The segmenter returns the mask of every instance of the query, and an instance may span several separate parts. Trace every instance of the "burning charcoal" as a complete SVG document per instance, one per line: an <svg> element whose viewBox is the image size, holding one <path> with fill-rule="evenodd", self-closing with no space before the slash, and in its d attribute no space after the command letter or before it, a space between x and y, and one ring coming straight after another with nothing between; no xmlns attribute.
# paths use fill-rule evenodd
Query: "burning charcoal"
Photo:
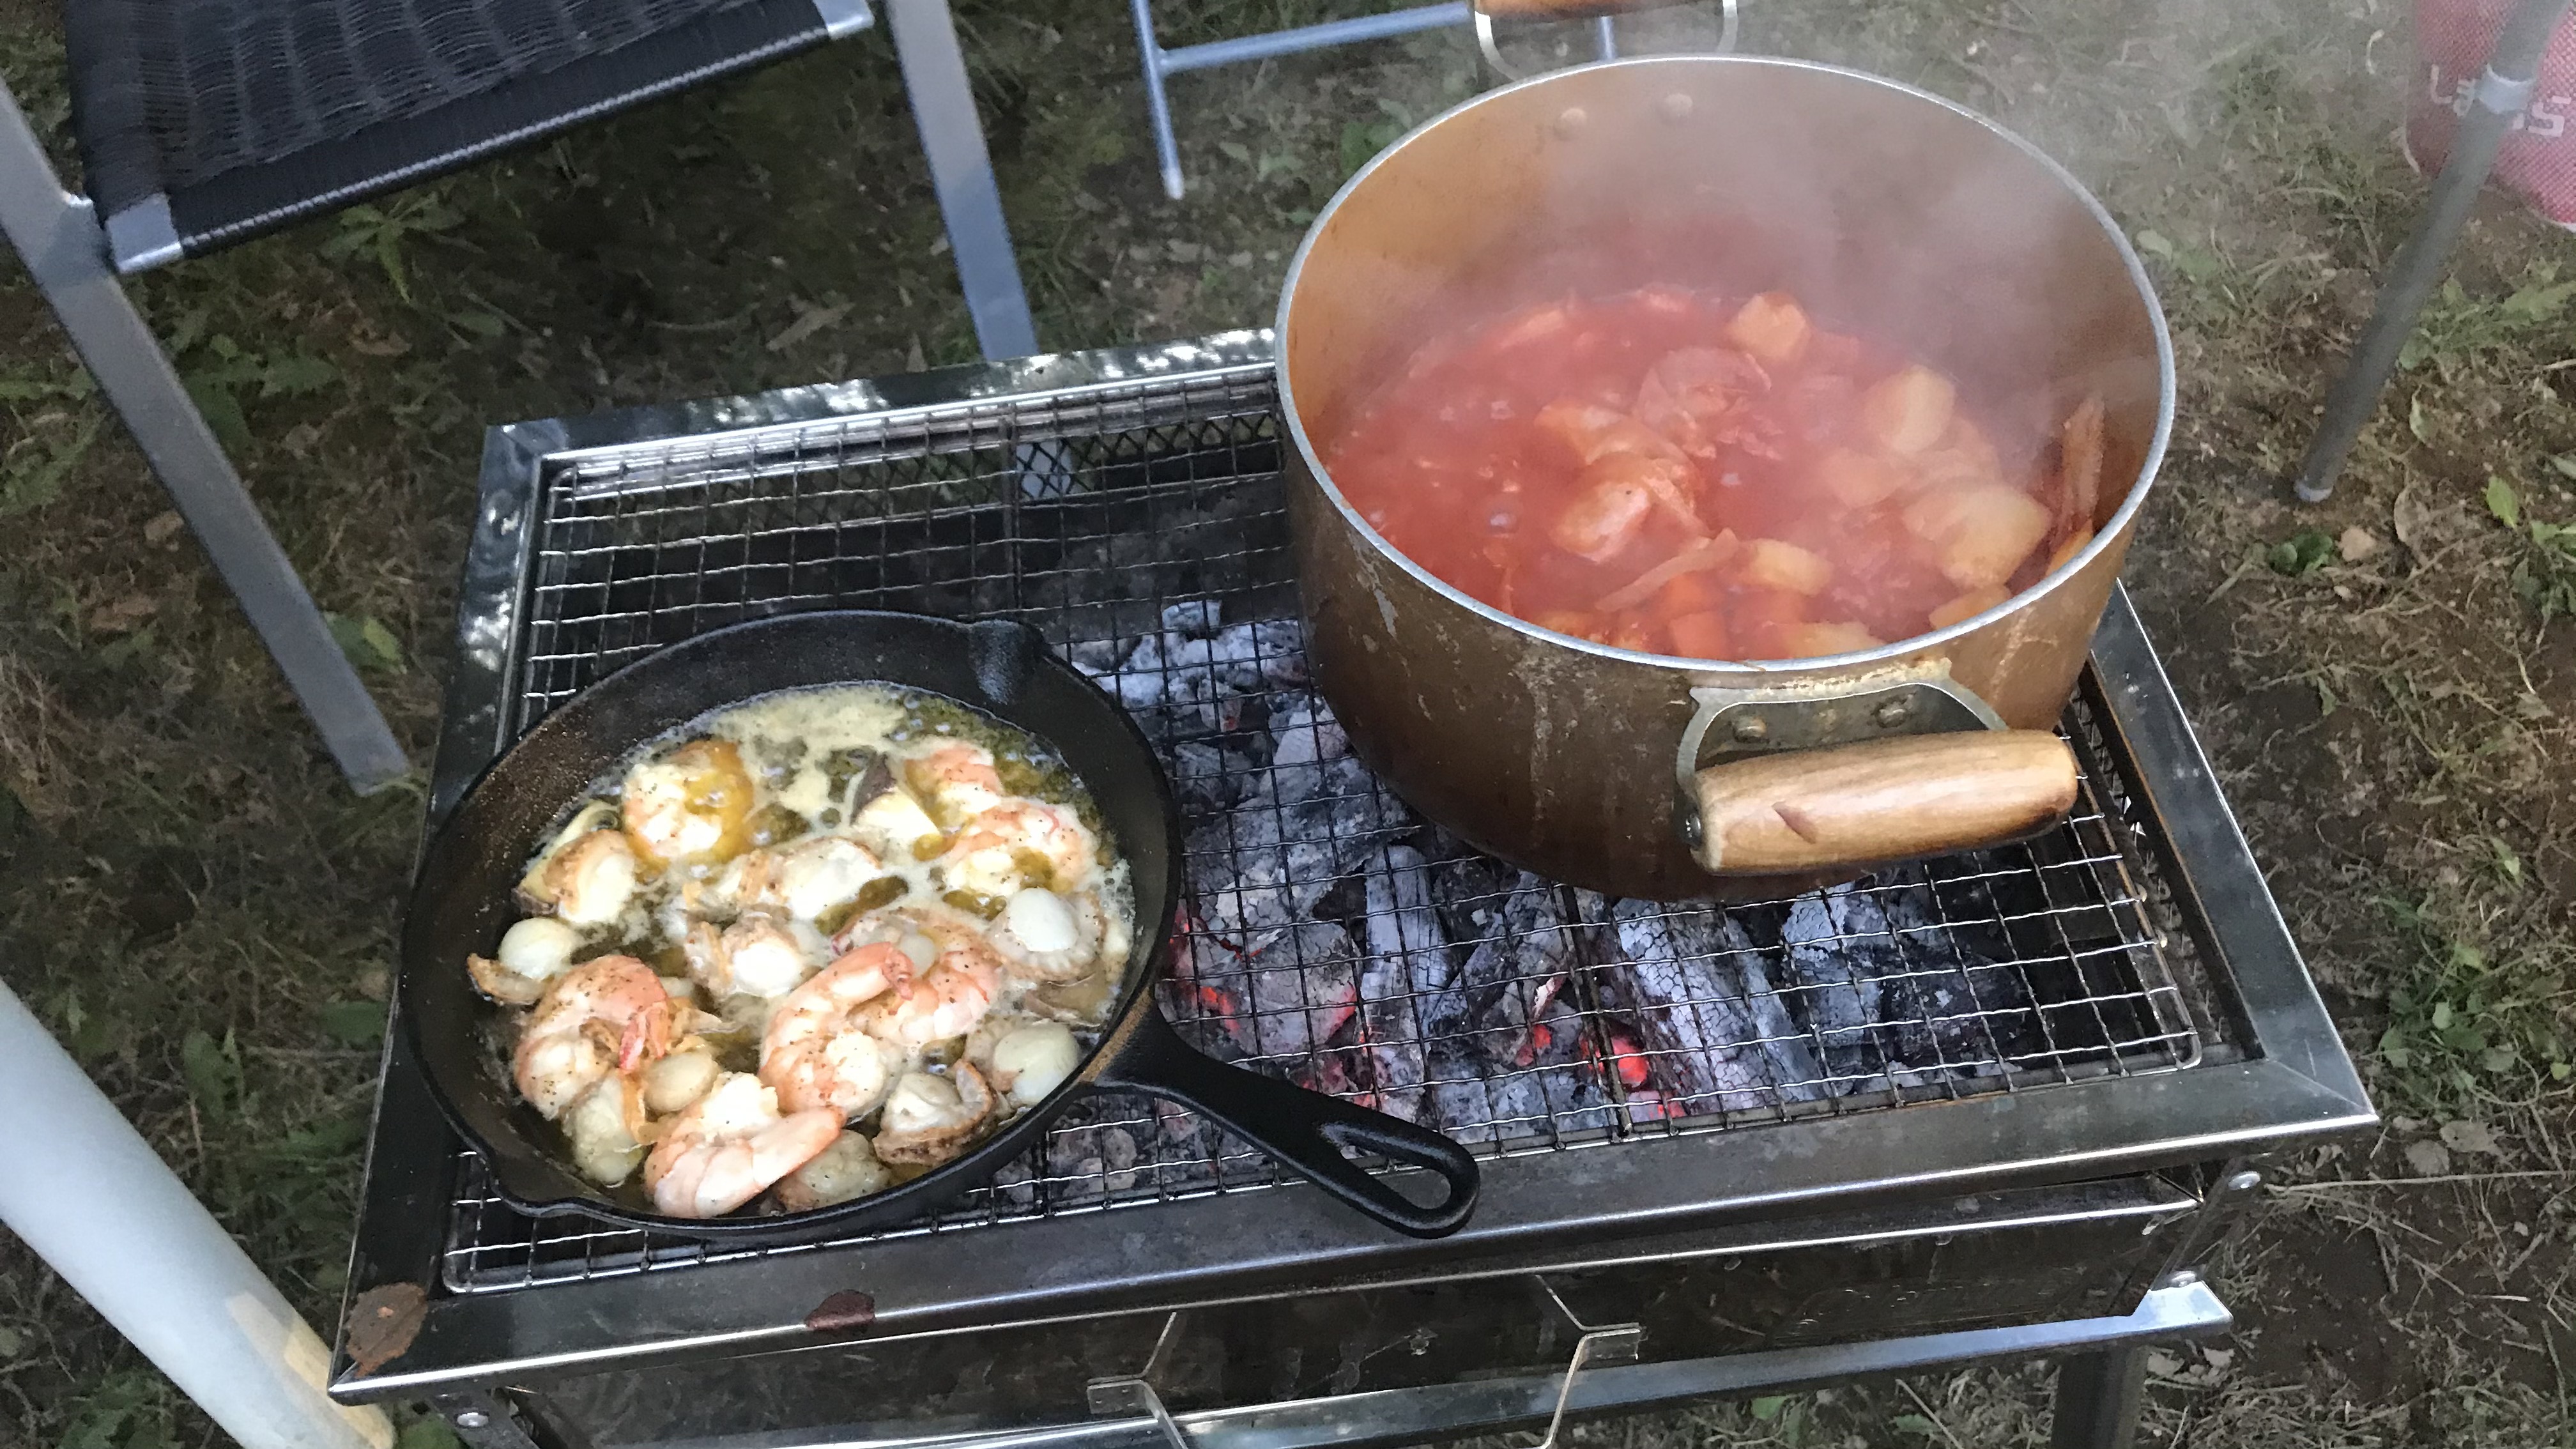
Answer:
<svg viewBox="0 0 2576 1449"><path fill-rule="evenodd" d="M1461 969L1460 988L1467 998L1474 1053L1493 1068L1529 1067L1543 1048L1532 1031L1557 998L1574 963L1573 934L1560 915L1556 886L1524 871L1499 903L1487 898L1475 911L1487 919L1471 922L1475 944ZM1561 1047L1569 1052L1575 1043L1569 1038Z"/></svg>
<svg viewBox="0 0 2576 1449"><path fill-rule="evenodd" d="M1204 639L1219 631L1222 605L1214 599L1183 600L1166 606L1161 616L1166 633L1188 639Z"/></svg>
<svg viewBox="0 0 2576 1449"><path fill-rule="evenodd" d="M1216 628L1216 605L1202 602L1173 605L1165 614L1166 629L1141 641L1113 669L1101 668L1094 673L1131 709L1188 708L1216 719L1228 713L1213 706L1303 681L1302 629L1296 620L1266 620Z"/></svg>
<svg viewBox="0 0 2576 1449"><path fill-rule="evenodd" d="M1251 955L1245 964L1260 1055L1295 1065L1314 1056L1350 1020L1359 1007L1359 953L1345 930L1335 925L1305 921L1276 936Z"/></svg>
<svg viewBox="0 0 2576 1449"><path fill-rule="evenodd" d="M1095 680L1114 673L1125 659L1134 652L1137 641L1131 638L1110 638L1106 639L1086 639L1068 646L1064 651L1065 658L1078 671Z"/></svg>
<svg viewBox="0 0 2576 1449"><path fill-rule="evenodd" d="M1195 1046L1223 1060L1235 1060L1256 1050L1250 1011L1241 995L1247 983L1240 947L1209 932L1185 927L1172 957L1170 974L1160 990L1165 1006L1180 1033Z"/></svg>
<svg viewBox="0 0 2576 1449"><path fill-rule="evenodd" d="M1876 1000L1866 1041L1877 1065L1902 1086L2000 1070L1997 1053L2014 1051L2013 1038L2038 1036L2019 973L1985 966L2016 957L2005 931L1991 924L1999 914L1975 883L1953 883L1943 888L1959 894L1958 909L1948 912L1919 867L1908 867L1832 894L1825 913L1835 939L1829 952L1818 945L1793 959L1802 977L1853 981L1874 980ZM1825 1036L1830 1057L1839 1042L1858 1042L1849 1032ZM1820 1003L1835 1026L1843 1020L1826 991ZM1839 966L1822 959L1829 954L1845 958Z"/></svg>
<svg viewBox="0 0 2576 1449"><path fill-rule="evenodd" d="M1201 918L1208 928L1238 943L1281 928L1308 913L1333 882L1404 823L1401 813L1382 798L1365 770L1347 754L1347 741L1320 702L1301 695L1273 720L1280 746L1270 768L1250 783L1238 808L1190 833L1185 843L1187 869Z"/></svg>
<svg viewBox="0 0 2576 1449"><path fill-rule="evenodd" d="M1028 1209L1036 1204L1036 1188L1033 1171L1024 1157L1014 1159L997 1171L991 1181L990 1190L994 1199L1006 1207L1013 1209Z"/></svg>
<svg viewBox="0 0 2576 1449"><path fill-rule="evenodd" d="M1054 1181L1051 1195L1061 1202L1128 1192L1136 1186L1139 1151L1135 1137L1125 1126L1096 1126L1051 1131L1047 1145L1047 1172Z"/></svg>
<svg viewBox="0 0 2576 1449"><path fill-rule="evenodd" d="M1452 953L1432 902L1430 872L1418 850L1395 844L1371 858L1365 884L1367 955L1360 969L1359 997L1381 1109L1409 1120L1423 1120L1426 1104L1438 1109L1433 1124L1451 1115L1472 1123L1486 1115L1476 1072L1466 1052L1469 1028L1466 998L1458 991ZM1459 1095L1455 1104L1424 1098L1436 1088Z"/></svg>
<svg viewBox="0 0 2576 1449"><path fill-rule="evenodd" d="M1191 1003L1182 1014L1221 1025L1227 1040L1223 1054L1279 1063L1293 1079L1301 1080L1313 1070L1315 1056L1357 1010L1357 950L1341 926L1302 920L1286 930L1269 933L1243 947L1208 930L1189 930L1174 974L1188 976Z"/></svg>
<svg viewBox="0 0 2576 1449"><path fill-rule="evenodd" d="M1902 947L1892 935L1886 913L1870 893L1846 885L1801 897L1791 905L1779 935L1788 949L1790 981L1783 984L1791 1011L1822 1044L1828 1072L1850 1091L1884 1087L1889 1050L1903 1051L1883 1023L1883 984L1905 971Z"/></svg>
<svg viewBox="0 0 2576 1449"><path fill-rule="evenodd" d="M1186 741L1170 746L1167 755L1170 777L1183 814L1195 818L1215 815L1231 807L1238 800L1243 780L1255 773L1255 765L1236 754L1204 741Z"/></svg>
<svg viewBox="0 0 2576 1449"><path fill-rule="evenodd" d="M1776 997L1758 951L1743 926L1715 907L1667 907L1624 899L1610 911L1623 964L1603 972L1605 993L1626 1008L1644 1035L1648 1071L1671 1105L1697 1111L1759 1108L1822 1096L1819 1066L1805 1036ZM1623 1055L1617 1064L1623 1075L1635 1072Z"/></svg>
<svg viewBox="0 0 2576 1449"><path fill-rule="evenodd" d="M1521 1040L1529 1058L1516 1064L1486 1059L1478 1069L1484 1080L1464 1085L1481 1096L1475 1116L1455 1115L1456 1097L1444 1095L1441 1106L1453 1113L1441 1128L1463 1143L1549 1137L1609 1127L1618 1115L1599 1065L1589 1059L1584 1023L1571 1004L1549 989ZM1544 987L1560 987L1566 978L1551 977Z"/></svg>

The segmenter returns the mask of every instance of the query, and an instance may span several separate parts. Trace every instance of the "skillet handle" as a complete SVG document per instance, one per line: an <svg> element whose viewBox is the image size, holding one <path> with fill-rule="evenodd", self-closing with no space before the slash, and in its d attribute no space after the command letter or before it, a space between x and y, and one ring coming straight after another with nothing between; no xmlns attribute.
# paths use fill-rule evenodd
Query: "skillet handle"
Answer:
<svg viewBox="0 0 2576 1449"><path fill-rule="evenodd" d="M1131 1089L1175 1102L1227 1128L1359 1211L1405 1234L1426 1239L1447 1236L1471 1216L1481 1183L1474 1157L1452 1139L1412 1123L1251 1071L1221 1063L1189 1046L1151 1004L1136 1015L1134 1028L1092 1082L1098 1087ZM1369 1152L1434 1173L1446 1187L1442 1201L1428 1206L1414 1202L1350 1160L1344 1148Z"/></svg>

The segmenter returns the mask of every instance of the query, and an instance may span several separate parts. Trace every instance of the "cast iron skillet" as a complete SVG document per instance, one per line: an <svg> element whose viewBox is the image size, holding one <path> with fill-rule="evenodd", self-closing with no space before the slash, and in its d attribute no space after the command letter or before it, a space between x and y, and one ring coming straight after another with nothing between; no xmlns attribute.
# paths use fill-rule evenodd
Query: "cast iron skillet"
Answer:
<svg viewBox="0 0 2576 1449"><path fill-rule="evenodd" d="M1167 959L1181 882L1178 818L1148 743L1112 699L1048 651L1035 631L1011 622L963 623L893 612L827 611L774 616L700 635L627 666L547 716L483 774L428 847L408 906L402 946L401 1010L433 1095L462 1136L486 1158L503 1199L535 1216L575 1213L681 1236L801 1236L911 1217L985 1180L1024 1149L1077 1094L1116 1088L1168 1098L1229 1129L1367 1215L1410 1235L1433 1238L1456 1230L1470 1215L1480 1183L1475 1161L1451 1139L1401 1120L1214 1060L1187 1046L1162 1015L1152 988ZM879 681L942 694L1017 726L1053 746L1089 790L1134 877L1136 950L1100 1040L1066 1084L959 1159L886 1192L802 1214L683 1220L646 1210L584 1182L563 1160L558 1130L518 1099L486 1028L495 1009L473 990L463 964L468 953L491 953L516 914L511 893L543 831L595 780L641 745L711 711L784 688ZM1436 1205L1419 1205L1351 1162L1344 1150L1372 1152L1435 1173L1446 1189Z"/></svg>

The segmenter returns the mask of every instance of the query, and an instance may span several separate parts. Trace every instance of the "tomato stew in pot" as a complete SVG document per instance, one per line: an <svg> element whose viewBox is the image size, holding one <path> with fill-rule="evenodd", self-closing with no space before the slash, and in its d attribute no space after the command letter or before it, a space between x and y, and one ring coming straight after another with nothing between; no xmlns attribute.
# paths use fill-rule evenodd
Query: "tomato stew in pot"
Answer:
<svg viewBox="0 0 2576 1449"><path fill-rule="evenodd" d="M1701 659L1785 659L1857 652L1969 619L2028 587L2089 543L2101 469L2101 404L2081 403L2051 438L2035 419L1988 416L1947 377L1886 346L1819 328L1787 293L1728 299L1663 285L1617 295L1532 305L1424 346L1326 452L1330 472L1368 523L1420 566L1480 601L1547 629L1619 648Z"/></svg>

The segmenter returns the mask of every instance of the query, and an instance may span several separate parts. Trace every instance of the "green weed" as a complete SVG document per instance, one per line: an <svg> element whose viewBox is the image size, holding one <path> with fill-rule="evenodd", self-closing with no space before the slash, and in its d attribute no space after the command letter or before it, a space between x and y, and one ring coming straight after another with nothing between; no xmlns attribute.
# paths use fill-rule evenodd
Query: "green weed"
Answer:
<svg viewBox="0 0 2576 1449"><path fill-rule="evenodd" d="M404 656L399 640L388 627L372 615L353 616L325 610L325 622L335 641L352 664L363 670L399 673L404 670Z"/></svg>
<svg viewBox="0 0 2576 1449"><path fill-rule="evenodd" d="M173 1432L171 1386L156 1373L130 1369L107 1376L85 1396L59 1441L60 1449L168 1449L177 1442Z"/></svg>
<svg viewBox="0 0 2576 1449"><path fill-rule="evenodd" d="M323 255L335 259L366 258L374 261L404 303L413 302L407 251L416 239L443 237L464 222L464 214L448 203L440 188L430 187L406 193L382 205L358 205L339 214L333 236L322 245Z"/></svg>
<svg viewBox="0 0 2576 1449"><path fill-rule="evenodd" d="M2543 626L2558 616L2576 614L2576 524L2557 524L2526 517L2518 490L2502 476L2491 476L2484 492L2486 506L2498 522L2521 536L2522 547L2509 576L2513 591L2537 614Z"/></svg>
<svg viewBox="0 0 2576 1449"><path fill-rule="evenodd" d="M2412 371L2429 363L2448 380L2458 369L2525 345L2562 338L2571 303L2576 303L2576 280L2560 281L2555 261L2533 263L2515 290L2499 299L2472 298L2457 279L2446 281L2433 301L2425 308L2417 329L2401 350L2400 367Z"/></svg>
<svg viewBox="0 0 2576 1449"><path fill-rule="evenodd" d="M1353 173L1410 131L1418 120L1411 107L1391 98L1381 97L1376 102L1380 115L1378 119L1346 121L1340 133L1339 151L1343 176Z"/></svg>
<svg viewBox="0 0 2576 1449"><path fill-rule="evenodd" d="M2333 536L2318 529L2301 529L2290 538L2272 546L2264 554L2266 565L2275 573L2294 577L2311 573L2336 557L2336 542Z"/></svg>
<svg viewBox="0 0 2576 1449"><path fill-rule="evenodd" d="M2456 936L2418 904L2391 899L2381 903L2417 944L2423 964L2415 976L2389 994L2390 1020L2378 1043L2379 1057L2398 1096L2409 1111L2444 1117L2491 1096L2576 1082L2576 1030L2567 1019L2565 987L2558 967L2539 956L2518 951L2498 956L2488 946ZM2518 888L2521 876L2520 859L2498 841L2497 870Z"/></svg>
<svg viewBox="0 0 2576 1449"><path fill-rule="evenodd" d="M226 449L241 449L252 440L244 401L311 395L342 380L335 363L304 350L268 351L245 345L226 332L213 330L210 310L200 307L184 312L166 345L177 360L184 385Z"/></svg>

